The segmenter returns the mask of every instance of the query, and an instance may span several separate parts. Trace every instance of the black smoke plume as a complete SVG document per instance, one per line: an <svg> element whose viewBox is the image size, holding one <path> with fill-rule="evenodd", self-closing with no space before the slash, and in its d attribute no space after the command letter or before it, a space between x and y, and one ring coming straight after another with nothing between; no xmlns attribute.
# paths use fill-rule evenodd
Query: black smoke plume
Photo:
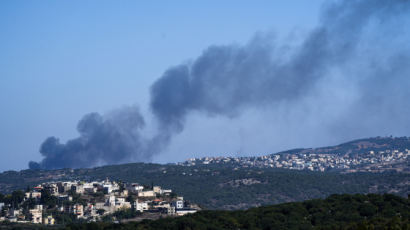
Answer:
<svg viewBox="0 0 410 230"><path fill-rule="evenodd" d="M151 157L155 148L151 144L151 140L144 139L140 132L145 128L145 123L143 118L136 107L125 107L103 116L97 113L91 113L84 116L79 122L77 127L80 137L70 140L64 144L60 143L59 139L52 137L47 138L40 147L40 153L45 157L40 163L30 162L29 167L33 169L38 168L52 169L59 168L78 168L106 164L123 163L130 160L141 161L145 161Z"/></svg>
<svg viewBox="0 0 410 230"><path fill-rule="evenodd" d="M308 95L319 81L329 76L334 68L346 69L357 57L366 47L361 47L362 43L371 43L371 40L360 41L367 35L374 32L368 30L372 23L383 24L375 27L393 26L387 20L397 20L407 13L409 8L409 1L388 1L379 0L355 1L338 2L327 5L321 20L321 26L312 31L302 44L288 51L281 47L275 47L265 37L256 37L244 46L212 46L205 50L202 55L191 64L187 64L176 66L166 71L164 75L152 86L152 100L151 105L154 113L162 122L182 130L186 115L193 111L198 111L213 115L235 116L242 110L250 107L265 106L274 106L284 102L291 104L295 101L299 101ZM371 78L381 79L388 76L375 76Z"/></svg>
<svg viewBox="0 0 410 230"><path fill-rule="evenodd" d="M268 110L274 113L285 114L286 119L274 121L277 125L290 129L299 123L303 129L305 124L314 124L315 138L327 138L331 135L344 139L362 136L373 136L388 133L407 134L410 127L409 111L410 83L410 38L408 29L410 1L402 0L347 0L326 2L322 11L319 26L312 30L304 39L287 42L275 42L271 36L258 35L245 45L210 46L199 57L188 64L177 65L167 70L151 87L151 109L159 123L159 134L149 138L143 136L144 120L135 108L124 109L107 116L92 114L87 115L79 122L78 129L80 136L63 144L53 137L47 139L41 146L40 151L44 158L40 163L30 162L30 168L90 167L96 165L118 163L129 161L150 161L152 156L161 152L175 134L182 132L188 116L194 112L212 116L238 117L248 109ZM312 131L300 131L304 135L311 135Z"/></svg>

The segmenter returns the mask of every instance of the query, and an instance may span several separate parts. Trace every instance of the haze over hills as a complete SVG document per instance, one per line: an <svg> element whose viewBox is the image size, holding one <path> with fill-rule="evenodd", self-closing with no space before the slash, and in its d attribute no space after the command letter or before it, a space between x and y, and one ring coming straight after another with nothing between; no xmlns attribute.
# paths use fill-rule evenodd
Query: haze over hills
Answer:
<svg viewBox="0 0 410 230"><path fill-rule="evenodd" d="M5 35L0 37L0 135L0 229L59 229L109 229L113 228L136 229L410 229L410 30L410 0L189 1L185 0L170 3L155 1L91 1L17 2L0 0L0 27Z"/></svg>
<svg viewBox="0 0 410 230"><path fill-rule="evenodd" d="M307 154L312 153L322 153L343 155L347 155L351 156L359 154L366 153L370 151L381 151L395 149L401 151L403 151L407 149L410 150L410 137L377 137L373 138L366 138L354 140L334 146L323 147L315 148L303 148L284 151L278 154L289 153L303 153Z"/></svg>
<svg viewBox="0 0 410 230"><path fill-rule="evenodd" d="M236 135L238 130L247 128L244 137L250 149L269 148L268 144L251 138L253 134L264 128L263 140L277 140L268 143L277 149L281 140L293 140L293 145L309 137L310 142L323 143L354 137L384 134L408 135L410 106L408 106L409 90L409 32L406 25L409 21L410 3L405 1L362 0L358 1L326 1L320 12L318 24L298 38L290 39L276 39L268 33L257 33L245 44L211 44L189 61L171 65L149 86L148 112L144 114L138 106L125 106L107 113L90 112L79 120L77 126L78 136L65 141L55 136L48 137L41 143L39 151L42 157L29 163L30 169L80 168L131 162L151 162L155 156L162 156L177 138L185 134L182 145L191 145L191 150L196 150L187 131L198 133L199 128L209 128L201 122L190 122L196 115L206 122L222 119L222 125L233 125L234 129L217 139L214 145L223 149L230 135ZM202 132L196 139L201 143L218 133L217 129L208 129L204 136ZM241 141L235 141L230 150L241 148ZM167 157L172 158L179 151L170 151ZM208 146L202 146L202 152Z"/></svg>
<svg viewBox="0 0 410 230"><path fill-rule="evenodd" d="M133 163L131 164L105 166L95 168L48 170L36 170L8 171L0 174L0 192L7 193L17 189L24 189L28 186L34 186L40 183L48 181L81 180L101 180L107 178L129 182L136 182L147 185L152 183L169 188L205 208L218 209L240 209L262 205L318 198L322 198L335 193L391 193L403 196L409 194L410 173L403 171L399 172L388 170L381 172L366 172L342 173L338 171L320 172L305 170L284 169L267 167L242 167L235 165L222 163L193 165L189 166L170 164L163 165L159 164ZM329 150L342 151L350 155L361 152L408 148L409 138L404 137L398 138L370 138L353 141L333 147L317 148L321 151ZM409 166L407 158L406 165Z"/></svg>
<svg viewBox="0 0 410 230"><path fill-rule="evenodd" d="M262 156L244 157L213 157L191 158L184 162L177 164L187 166L214 164L226 164L237 167L277 168L318 171L360 172L376 172L393 171L410 173L409 159L410 153L410 138L404 137L392 138L394 137L376 137L356 140L334 146L315 148L300 148Z"/></svg>

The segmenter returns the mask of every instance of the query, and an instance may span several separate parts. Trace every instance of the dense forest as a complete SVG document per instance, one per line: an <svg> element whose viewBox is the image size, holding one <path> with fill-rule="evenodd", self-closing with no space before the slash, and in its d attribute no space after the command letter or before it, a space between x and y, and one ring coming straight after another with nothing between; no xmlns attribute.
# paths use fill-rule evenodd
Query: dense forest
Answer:
<svg viewBox="0 0 410 230"><path fill-rule="evenodd" d="M171 230L176 229L196 230L227 229L302 229L410 229L410 199L387 194L382 195L372 194L365 195L359 194L352 195L344 194L341 195L332 195L325 199L319 199L254 208L243 211L203 211L185 216L181 217L173 217L156 220L145 220L141 222L115 223L106 222L82 224L72 224L59 227L69 230L96 229L142 229L146 230L155 229L167 229ZM46 228L32 225L23 225L3 224L0 229L5 229Z"/></svg>

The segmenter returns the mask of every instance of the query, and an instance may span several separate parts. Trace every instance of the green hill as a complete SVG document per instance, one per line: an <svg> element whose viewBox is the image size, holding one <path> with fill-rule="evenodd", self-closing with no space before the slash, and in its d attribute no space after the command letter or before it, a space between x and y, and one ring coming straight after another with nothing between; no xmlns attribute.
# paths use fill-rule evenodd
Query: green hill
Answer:
<svg viewBox="0 0 410 230"><path fill-rule="evenodd" d="M169 218L153 221L144 221L139 223L117 224L99 224L77 225L68 226L67 229L115 229L188 229L202 230L211 229L319 229L410 229L410 200L392 195L380 195L370 194L368 195L333 195L323 200L312 200L294 203L287 203L278 205L255 208L244 211L203 211L199 213L178 218Z"/></svg>
<svg viewBox="0 0 410 230"><path fill-rule="evenodd" d="M325 197L337 193L392 193L403 196L408 196L410 175L398 173L359 173L343 174L332 172L328 173L277 169L236 168L218 165L198 166L189 167L173 165L167 165L134 163L132 164L107 166L89 169L43 171L39 170L26 170L18 172L8 172L0 174L0 184L1 192L6 193L12 190L24 189L28 186L33 186L43 181L62 180L102 180L106 178L128 182L137 182L147 185L153 183L172 190L189 200L207 209L243 209L251 207Z"/></svg>
<svg viewBox="0 0 410 230"><path fill-rule="evenodd" d="M353 195L342 194L344 195L332 195L325 199L319 199L254 208L244 211L201 211L197 213L181 217L172 217L156 220L144 220L141 222L132 222L116 224L103 222L84 224L72 224L61 228L69 230L102 229L106 230L115 229L128 229L155 230L159 229L176 230L182 229L186 230L247 229L259 230L272 229L369 229L410 229L410 202L409 198L404 198L388 194L380 195L373 194L363 195L359 194ZM0 225L0 229L40 229L40 226L26 225L12 225Z"/></svg>
<svg viewBox="0 0 410 230"><path fill-rule="evenodd" d="M406 149L410 149L410 137L375 137L373 138L365 138L351 141L337 145L333 146L314 148L301 148L284 151L279 153L283 154L286 153L290 154L295 153L325 153L343 155L352 155L357 154L366 153L370 151L378 151L391 150L393 149L401 151L405 151Z"/></svg>
<svg viewBox="0 0 410 230"><path fill-rule="evenodd" d="M257 206L327 197L331 194L378 193L390 193L406 197L410 192L410 174L406 173L387 172L379 173L353 173L345 174L338 172L317 172L267 168L255 168L237 167L227 164L220 164L198 165L189 167L170 164L164 165L158 164L130 163L132 164L115 165L85 169L37 170L7 171L0 174L0 193L10 193L15 190L23 190L30 186L34 186L40 183L50 181L81 180L102 180L106 178L128 182L136 182L147 185L154 184L169 188L182 195L187 199L207 209L244 209ZM341 154L352 154L374 150L394 149L401 150L410 149L410 138L404 137L395 138L389 137L379 137L356 140L336 146L313 149L298 149L293 151L311 151Z"/></svg>

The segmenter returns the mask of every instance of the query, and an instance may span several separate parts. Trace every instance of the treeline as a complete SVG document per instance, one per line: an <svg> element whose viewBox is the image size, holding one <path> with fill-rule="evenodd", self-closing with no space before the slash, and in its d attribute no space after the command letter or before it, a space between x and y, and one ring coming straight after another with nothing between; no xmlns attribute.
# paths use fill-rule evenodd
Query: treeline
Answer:
<svg viewBox="0 0 410 230"><path fill-rule="evenodd" d="M258 206L320 198L324 198L332 194L341 193L353 194L358 193L386 193L390 191L395 191L396 195L406 196L409 188L404 184L410 180L410 174L390 173L359 173L345 174L276 169L269 169L235 168L218 165L196 166L192 167L176 166L164 166L152 164L127 164L119 166L108 166L92 169L82 169L76 171L77 175L84 175L88 179L101 179L109 177L115 180L122 180L128 182L136 181L145 184L154 183L171 189L178 194L206 209L224 209L228 210L243 209ZM251 180L255 182L251 184L243 184L242 180Z"/></svg>
<svg viewBox="0 0 410 230"><path fill-rule="evenodd" d="M167 218L156 220L145 220L140 222L116 223L102 222L82 224L71 224L64 226L59 226L49 227L38 225L27 225L6 223L0 224L0 229L54 229L75 230L98 229L96 230L124 229L122 230L131 229L152 230L157 229L175 230L179 229L190 230L243 229L265 230L272 229L373 229L410 229L410 199L388 194L381 195L373 194L363 195L359 194L353 195L344 194L342 195L332 195L325 199L318 199L301 202L286 203L277 205L254 208L244 211L201 211L197 213L181 217Z"/></svg>
<svg viewBox="0 0 410 230"><path fill-rule="evenodd" d="M16 174L11 172L0 174L0 189L6 180L10 188L24 189L28 186L35 186L39 182L58 174L64 175L63 180L82 180L86 181L110 179L127 182L136 182L149 185L153 183L171 189L178 194L206 209L222 209L229 210L244 209L252 207L319 198L324 198L332 194L341 193L351 194L360 193L392 193L406 197L409 190L407 183L410 179L410 174L389 172L383 173L360 173L342 174L334 172L317 172L277 169L236 168L222 165L208 165L188 167L173 165L167 165L135 163L129 164L107 166L89 169L43 171L39 170L26 170L31 172L22 171ZM252 184L241 183L246 180L252 180ZM5 190L0 191L4 193L13 193L9 189ZM36 182L34 178L43 178Z"/></svg>
<svg viewBox="0 0 410 230"><path fill-rule="evenodd" d="M354 195L332 195L326 199L320 199L255 208L244 211L204 211L191 215L175 218L167 218L154 221L150 220L139 222L121 224L103 223L97 223L70 225L65 227L66 230L99 229L142 229L146 230L155 229L167 229L172 230L176 229L197 230L226 229L328 229L410 229L410 203L409 198L404 198L388 194L382 195L371 194L365 195L358 194Z"/></svg>

